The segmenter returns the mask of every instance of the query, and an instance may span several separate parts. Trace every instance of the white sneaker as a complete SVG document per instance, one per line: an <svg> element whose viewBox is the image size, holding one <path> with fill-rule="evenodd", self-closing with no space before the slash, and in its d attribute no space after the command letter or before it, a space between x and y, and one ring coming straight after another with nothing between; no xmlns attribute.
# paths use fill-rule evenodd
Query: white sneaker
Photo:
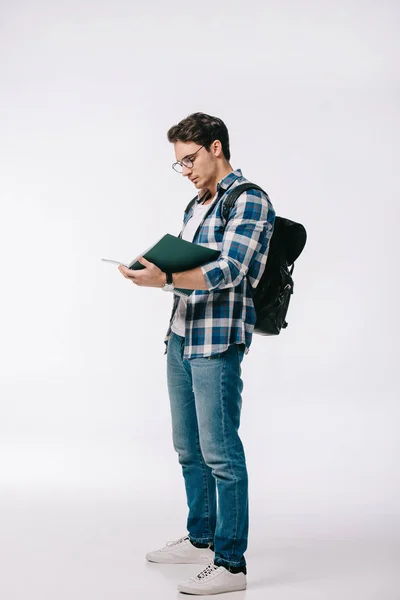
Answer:
<svg viewBox="0 0 400 600"><path fill-rule="evenodd" d="M217 567L212 561L207 567L196 576L179 584L177 588L179 592L190 594L203 595L219 594L220 593L245 590L247 584L246 579L246 575L242 572L234 574L221 566Z"/></svg>
<svg viewBox="0 0 400 600"><path fill-rule="evenodd" d="M167 545L160 549L146 554L146 559L151 562L169 564L208 564L214 560L214 552L208 548L197 548L191 543L189 537L185 536L175 541L171 541L167 542Z"/></svg>

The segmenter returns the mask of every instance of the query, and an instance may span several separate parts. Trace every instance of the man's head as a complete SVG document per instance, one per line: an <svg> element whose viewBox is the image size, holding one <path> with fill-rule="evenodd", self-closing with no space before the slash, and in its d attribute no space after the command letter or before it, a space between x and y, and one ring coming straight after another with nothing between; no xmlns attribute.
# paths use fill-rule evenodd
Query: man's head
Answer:
<svg viewBox="0 0 400 600"><path fill-rule="evenodd" d="M233 170L230 164L229 134L227 128L221 119L202 113L194 113L170 128L167 134L169 142L173 143L177 162L173 165L176 170L189 178L198 190L207 188L214 193L216 184L219 180Z"/></svg>

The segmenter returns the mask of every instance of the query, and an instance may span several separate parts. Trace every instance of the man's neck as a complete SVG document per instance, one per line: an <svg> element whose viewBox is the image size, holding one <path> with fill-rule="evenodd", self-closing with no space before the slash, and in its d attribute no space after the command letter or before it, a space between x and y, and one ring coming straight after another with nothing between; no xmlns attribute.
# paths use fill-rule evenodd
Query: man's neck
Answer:
<svg viewBox="0 0 400 600"><path fill-rule="evenodd" d="M209 203L213 199L216 194L217 183L219 182L232 172L233 170L230 164L228 163L217 175L213 184L208 187L209 193L210 191L211 196L207 201L206 203Z"/></svg>

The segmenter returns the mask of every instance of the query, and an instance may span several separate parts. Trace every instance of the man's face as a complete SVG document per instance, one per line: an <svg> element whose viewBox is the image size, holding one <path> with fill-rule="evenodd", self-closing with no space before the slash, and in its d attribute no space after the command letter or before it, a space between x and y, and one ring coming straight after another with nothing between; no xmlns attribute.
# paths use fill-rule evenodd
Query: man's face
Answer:
<svg viewBox="0 0 400 600"><path fill-rule="evenodd" d="M217 169L216 161L211 148L210 151L195 142L182 142L178 141L174 145L176 160L181 162L184 158L193 160L193 167L182 166L182 175L189 178L198 190L206 188L213 182Z"/></svg>

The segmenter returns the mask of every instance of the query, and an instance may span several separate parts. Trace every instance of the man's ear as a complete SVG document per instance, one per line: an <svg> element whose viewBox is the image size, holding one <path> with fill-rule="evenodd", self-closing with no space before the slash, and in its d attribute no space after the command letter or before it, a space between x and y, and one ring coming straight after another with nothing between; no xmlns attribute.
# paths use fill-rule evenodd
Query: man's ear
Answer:
<svg viewBox="0 0 400 600"><path fill-rule="evenodd" d="M211 146L212 146L214 156L219 157L222 155L222 145L220 141L218 140L214 140L216 141L213 141Z"/></svg>

